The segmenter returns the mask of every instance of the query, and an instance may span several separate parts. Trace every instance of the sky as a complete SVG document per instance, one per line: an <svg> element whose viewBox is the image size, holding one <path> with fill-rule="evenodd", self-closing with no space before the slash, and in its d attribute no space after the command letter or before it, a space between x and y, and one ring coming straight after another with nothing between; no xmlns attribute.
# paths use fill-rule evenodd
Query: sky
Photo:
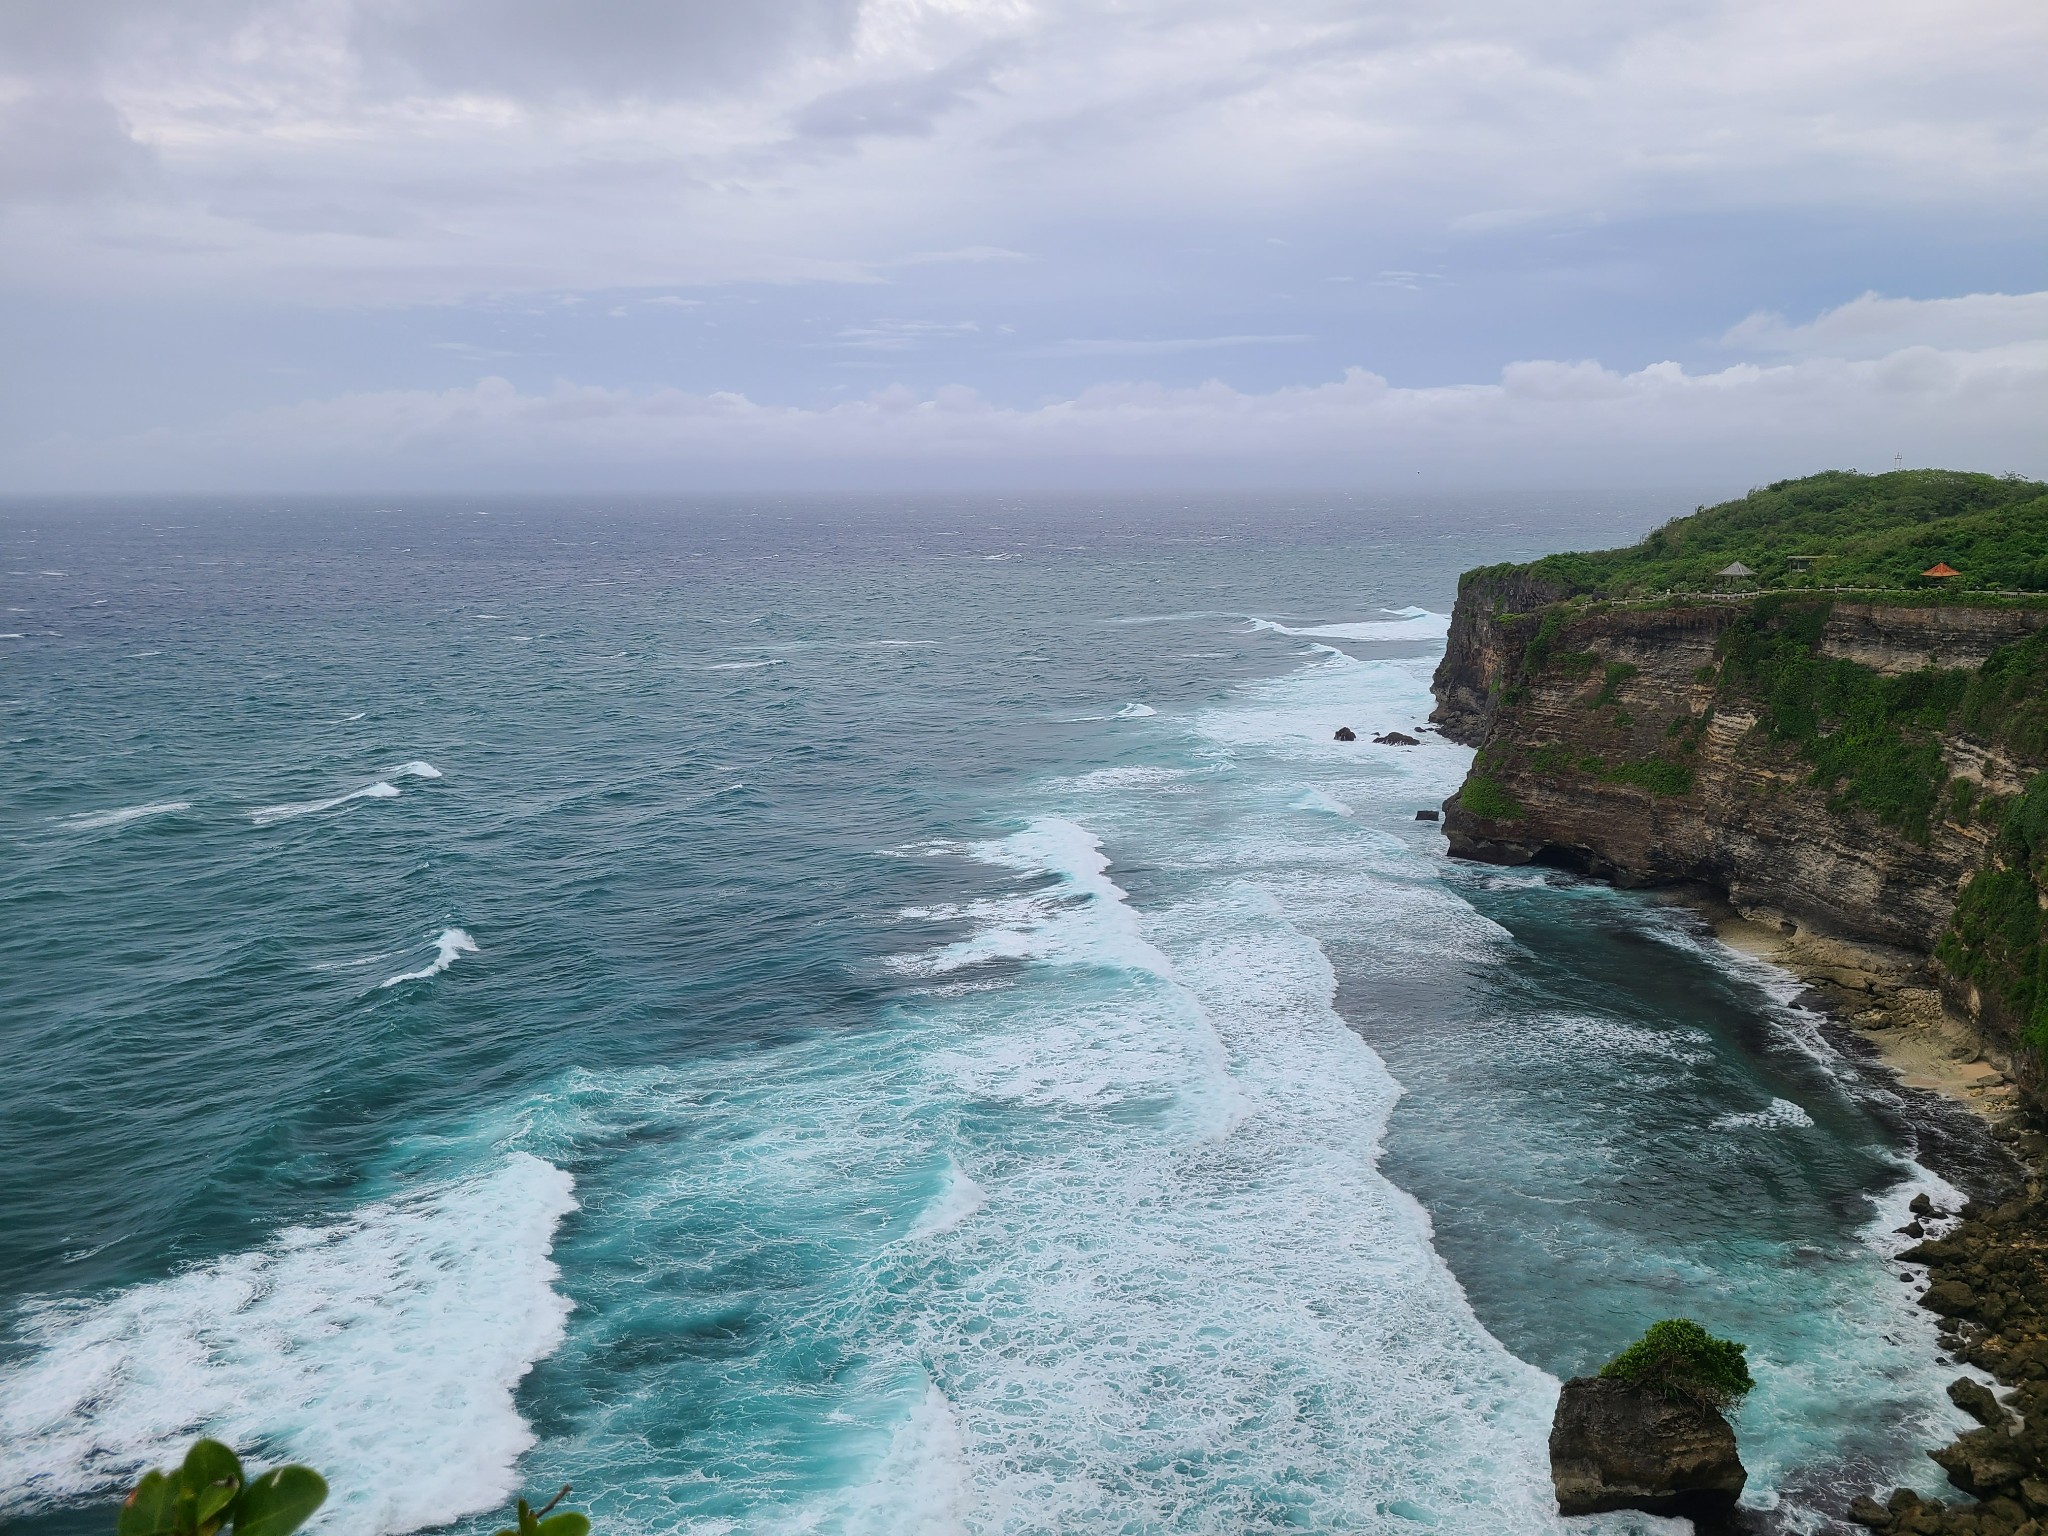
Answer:
<svg viewBox="0 0 2048 1536"><path fill-rule="evenodd" d="M9 0L0 4L0 491L1332 487L1697 486L1702 497L1819 469L1936 465L2048 476L2048 15L2042 0L1261 0Z"/></svg>

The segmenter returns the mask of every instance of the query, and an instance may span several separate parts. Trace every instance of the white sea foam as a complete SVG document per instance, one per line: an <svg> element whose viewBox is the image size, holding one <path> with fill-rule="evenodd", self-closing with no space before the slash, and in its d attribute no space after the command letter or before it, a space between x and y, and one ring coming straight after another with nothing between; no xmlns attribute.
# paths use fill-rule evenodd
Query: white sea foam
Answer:
<svg viewBox="0 0 2048 1536"><path fill-rule="evenodd" d="M1448 615L1412 607L1389 611L1396 616L1388 619L1295 627L1257 618L1250 619L1254 632L1271 632L1304 638L1383 642L1418 640L1441 640L1448 635L1450 619Z"/></svg>
<svg viewBox="0 0 2048 1536"><path fill-rule="evenodd" d="M715 663L705 667L709 671L728 671L751 670L788 664L784 658L769 659Z"/></svg>
<svg viewBox="0 0 2048 1536"><path fill-rule="evenodd" d="M115 827L146 818L191 809L189 801L165 801L95 813L81 813L63 818L58 824L67 830L81 831Z"/></svg>
<svg viewBox="0 0 2048 1536"><path fill-rule="evenodd" d="M382 989L408 982L430 979L451 967L460 955L479 953L478 947L466 931L457 927L448 927L435 936L436 955L433 961L423 968L393 976L380 984Z"/></svg>
<svg viewBox="0 0 2048 1536"><path fill-rule="evenodd" d="M962 1170L956 1161L949 1158L939 1191L916 1219L907 1234L909 1240L918 1240L949 1230L979 1211L986 1202L986 1190Z"/></svg>
<svg viewBox="0 0 2048 1536"><path fill-rule="evenodd" d="M957 1041L934 1062L979 1106L1002 1100L1024 1114L1005 1135L1001 1165L976 1171L990 1198L976 1216L927 1239L971 1298L952 1306L953 1286L917 1310L911 1355L932 1364L970 1460L975 1523L999 1528L1005 1512L1026 1512L1034 1530L1241 1529L1248 1508L1176 1466L1226 1456L1256 1501L1267 1474L1300 1468L1298 1523L1317 1529L1392 1530L1431 1525L1497 1536L1557 1530L1542 1447L1556 1385L1490 1340L1431 1246L1425 1213L1376 1171L1379 1137L1398 1090L1376 1055L1332 1011L1333 973L1319 947L1234 869L1177 903L1130 915L1137 940L1167 959L1116 992L1089 988L1077 974L950 1005L931 1027L950 1027ZM1030 861L1111 883L1093 838L1075 828ZM1162 1113L1162 1104L1230 1095L1221 1123Z"/></svg>
<svg viewBox="0 0 2048 1536"><path fill-rule="evenodd" d="M1185 769L1154 765L1132 764L1094 770L1082 775L1049 781L1048 788L1060 792L1089 794L1142 788L1163 789L1179 789L1192 775Z"/></svg>
<svg viewBox="0 0 2048 1536"><path fill-rule="evenodd" d="M333 1225L287 1229L266 1245L107 1296L34 1300L18 1319L22 1354L0 1371L0 1511L114 1489L146 1465L171 1463L200 1430L236 1444L262 1443L324 1471L335 1494L318 1522L325 1536L374 1536L438 1525L505 1503L515 1489L515 1460L535 1442L513 1401L519 1379L560 1343L570 1304L551 1289L558 1272L549 1255L557 1223L575 1206L570 1175L534 1157L516 1153L484 1174L360 1208Z"/></svg>
<svg viewBox="0 0 2048 1536"><path fill-rule="evenodd" d="M1156 716L1156 709L1142 703L1133 702L1126 704L1115 712L1113 719L1130 719Z"/></svg>
<svg viewBox="0 0 2048 1536"><path fill-rule="evenodd" d="M259 826L335 809L357 800L398 798L401 792L393 784L381 780L352 791L318 801L294 803L262 808L250 813L252 821Z"/></svg>
<svg viewBox="0 0 2048 1536"><path fill-rule="evenodd" d="M430 763L420 760L409 760L386 771L389 777L342 794L315 801L286 804L262 808L250 813L252 821L259 826L335 809L359 800L399 798L401 792L390 778L415 778L423 780L437 780L443 777L441 771Z"/></svg>
<svg viewBox="0 0 2048 1536"><path fill-rule="evenodd" d="M1028 873L1057 876L1059 884L1046 891L986 904L976 913L990 920L970 937L921 954L895 957L894 967L914 975L939 975L998 959L1041 959L1070 964L1090 964L1167 976L1171 970L1162 953L1144 940L1122 890L1106 874L1109 864L1097 837L1069 820L1043 816L1007 838L970 845L968 853L982 862Z"/></svg>
<svg viewBox="0 0 2048 1536"><path fill-rule="evenodd" d="M1750 1128L1773 1129L1789 1129L1812 1128L1815 1123L1809 1113L1797 1103L1780 1098L1775 1098L1764 1109L1752 1112L1727 1114L1717 1117L1713 1122L1713 1129L1730 1130Z"/></svg>
<svg viewBox="0 0 2048 1536"><path fill-rule="evenodd" d="M1293 802L1296 808L1347 817L1352 814L1350 807L1319 789L1309 786L1303 788L1298 798Z"/></svg>

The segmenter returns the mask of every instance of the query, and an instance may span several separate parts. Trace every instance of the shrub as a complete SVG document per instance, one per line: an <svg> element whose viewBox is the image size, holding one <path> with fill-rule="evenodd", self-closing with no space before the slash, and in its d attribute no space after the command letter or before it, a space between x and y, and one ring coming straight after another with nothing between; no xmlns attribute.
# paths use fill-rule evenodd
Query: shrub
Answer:
<svg viewBox="0 0 2048 1536"><path fill-rule="evenodd" d="M202 1438L190 1448L181 1466L168 1472L148 1471L122 1505L117 1518L117 1536L210 1536L230 1525L235 1536L289 1536L324 1503L329 1489L318 1473L299 1465L280 1466L248 1480L235 1453L219 1441Z"/></svg>
<svg viewBox="0 0 2048 1536"><path fill-rule="evenodd" d="M1665 1397L1724 1408L1742 1399L1755 1385L1746 1364L1746 1345L1714 1337L1698 1323L1683 1319L1669 1319L1652 1324L1643 1336L1602 1368L1599 1376L1654 1391Z"/></svg>
<svg viewBox="0 0 2048 1536"><path fill-rule="evenodd" d="M1462 807L1476 816L1489 820L1515 820L1523 816L1523 807L1495 780L1483 774L1473 773L1468 776L1460 792L1459 799Z"/></svg>
<svg viewBox="0 0 2048 1536"><path fill-rule="evenodd" d="M1620 688L1629 680L1638 675L1640 669L1629 662L1608 662L1605 668L1602 687L1588 703L1586 707L1596 709L1617 702Z"/></svg>
<svg viewBox="0 0 2048 1536"><path fill-rule="evenodd" d="M1654 796L1682 796L1690 794L1694 787L1694 773L1690 767L1661 758L1647 758L1624 762L1606 770L1604 776L1614 782L1627 784L1644 789Z"/></svg>

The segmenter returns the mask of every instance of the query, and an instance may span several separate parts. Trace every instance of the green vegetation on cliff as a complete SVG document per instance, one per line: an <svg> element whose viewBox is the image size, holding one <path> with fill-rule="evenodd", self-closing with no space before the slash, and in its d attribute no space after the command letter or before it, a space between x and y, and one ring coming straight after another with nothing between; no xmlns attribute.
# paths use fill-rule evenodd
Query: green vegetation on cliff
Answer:
<svg viewBox="0 0 2048 1536"><path fill-rule="evenodd" d="M1467 775L1458 797L1462 806L1476 816L1495 821L1519 819L1524 810L1495 779L1481 772L1475 771Z"/></svg>
<svg viewBox="0 0 2048 1536"><path fill-rule="evenodd" d="M1927 935L1942 971L1971 990L1973 1011L2036 1052L2029 1078L2048 1068L2048 630L1979 616L1950 626L1940 603L2037 608L2043 600L1991 593L2048 593L2048 485L2011 477L1920 470L1872 477L1838 471L1774 485L1670 523L1628 549L1561 555L1466 573L1447 668L1462 672L1444 706L1487 723L1458 808L1497 827L1489 833L1536 846L1555 807L1594 804L1593 785L1626 784L1659 798L1694 801L1682 818L1728 788L1709 768L1748 716L1760 736L1789 750L1752 756L1748 795L1776 796L1794 753L1836 817L1869 819L1843 836L1869 837L1882 827L1927 850L1947 892L1960 869L1964 882L1947 920L1931 912ZM1856 635L1887 633L1865 603L1929 609L1899 631L2020 634L1975 665L1885 671L1827 650L1826 634L1856 655ZM1714 635L1712 663L1644 682L1651 652L1629 649L1641 623L1660 634ZM1919 574L1939 560L1963 574L1938 582ZM1717 572L1737 560L1755 576L1724 580ZM1665 631L1644 609L1676 608ZM1837 594L1832 589L1875 590L1871 599ZM1658 599L1616 611L1608 601ZM1683 594L1722 593L1713 603Z"/></svg>
<svg viewBox="0 0 2048 1536"><path fill-rule="evenodd" d="M2031 780L2025 792L2004 808L1998 838L1987 866L1977 872L1959 898L1950 927L1937 948L1936 957L1956 977L1988 994L2009 1016L2023 1039L2038 1050L2048 1046L2048 913L2042 909L2042 892L2048 889L2048 773Z"/></svg>
<svg viewBox="0 0 2048 1536"><path fill-rule="evenodd" d="M1832 605L1828 601L1796 602L1784 597L1764 597L1731 625L1722 641L1721 685L1724 695L1744 695L1760 704L1761 721L1779 738L1797 742L1814 767L1813 782L1836 793L1835 810L1858 807L1924 843L1949 778L1940 739L1968 694L1972 673L1931 668L1901 675L1885 675L1859 663L1820 654L1821 637Z"/></svg>
<svg viewBox="0 0 2048 1536"><path fill-rule="evenodd" d="M1519 569L1572 595L1593 594L1622 599L1665 592L1714 591L1729 585L1715 573L1737 561L1756 572L1752 586L1779 587L1986 590L2048 592L2048 483L1936 469L1872 475L1835 471L1774 484L1670 522L1628 549L1550 555ZM1963 573L1941 584L1920 574L1941 560ZM1469 574L1499 574L1509 566ZM1794 557L1817 557L1794 565Z"/></svg>

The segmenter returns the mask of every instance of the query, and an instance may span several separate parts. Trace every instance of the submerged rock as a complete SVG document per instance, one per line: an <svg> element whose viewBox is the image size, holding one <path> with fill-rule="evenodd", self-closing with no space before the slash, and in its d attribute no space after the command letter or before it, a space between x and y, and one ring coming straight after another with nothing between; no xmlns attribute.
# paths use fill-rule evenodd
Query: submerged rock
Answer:
<svg viewBox="0 0 2048 1536"><path fill-rule="evenodd" d="M1413 746L1421 744L1417 738L1398 731L1393 731L1373 737L1373 741L1378 744L1405 746Z"/></svg>
<svg viewBox="0 0 2048 1536"><path fill-rule="evenodd" d="M1561 1514L1578 1515L1630 1508L1661 1515L1709 1515L1731 1509L1747 1481L1732 1429L1721 1413L1710 1406L1669 1398L1651 1390L1601 1378L1583 1376L1564 1383L1550 1439L1553 1481Z"/></svg>

